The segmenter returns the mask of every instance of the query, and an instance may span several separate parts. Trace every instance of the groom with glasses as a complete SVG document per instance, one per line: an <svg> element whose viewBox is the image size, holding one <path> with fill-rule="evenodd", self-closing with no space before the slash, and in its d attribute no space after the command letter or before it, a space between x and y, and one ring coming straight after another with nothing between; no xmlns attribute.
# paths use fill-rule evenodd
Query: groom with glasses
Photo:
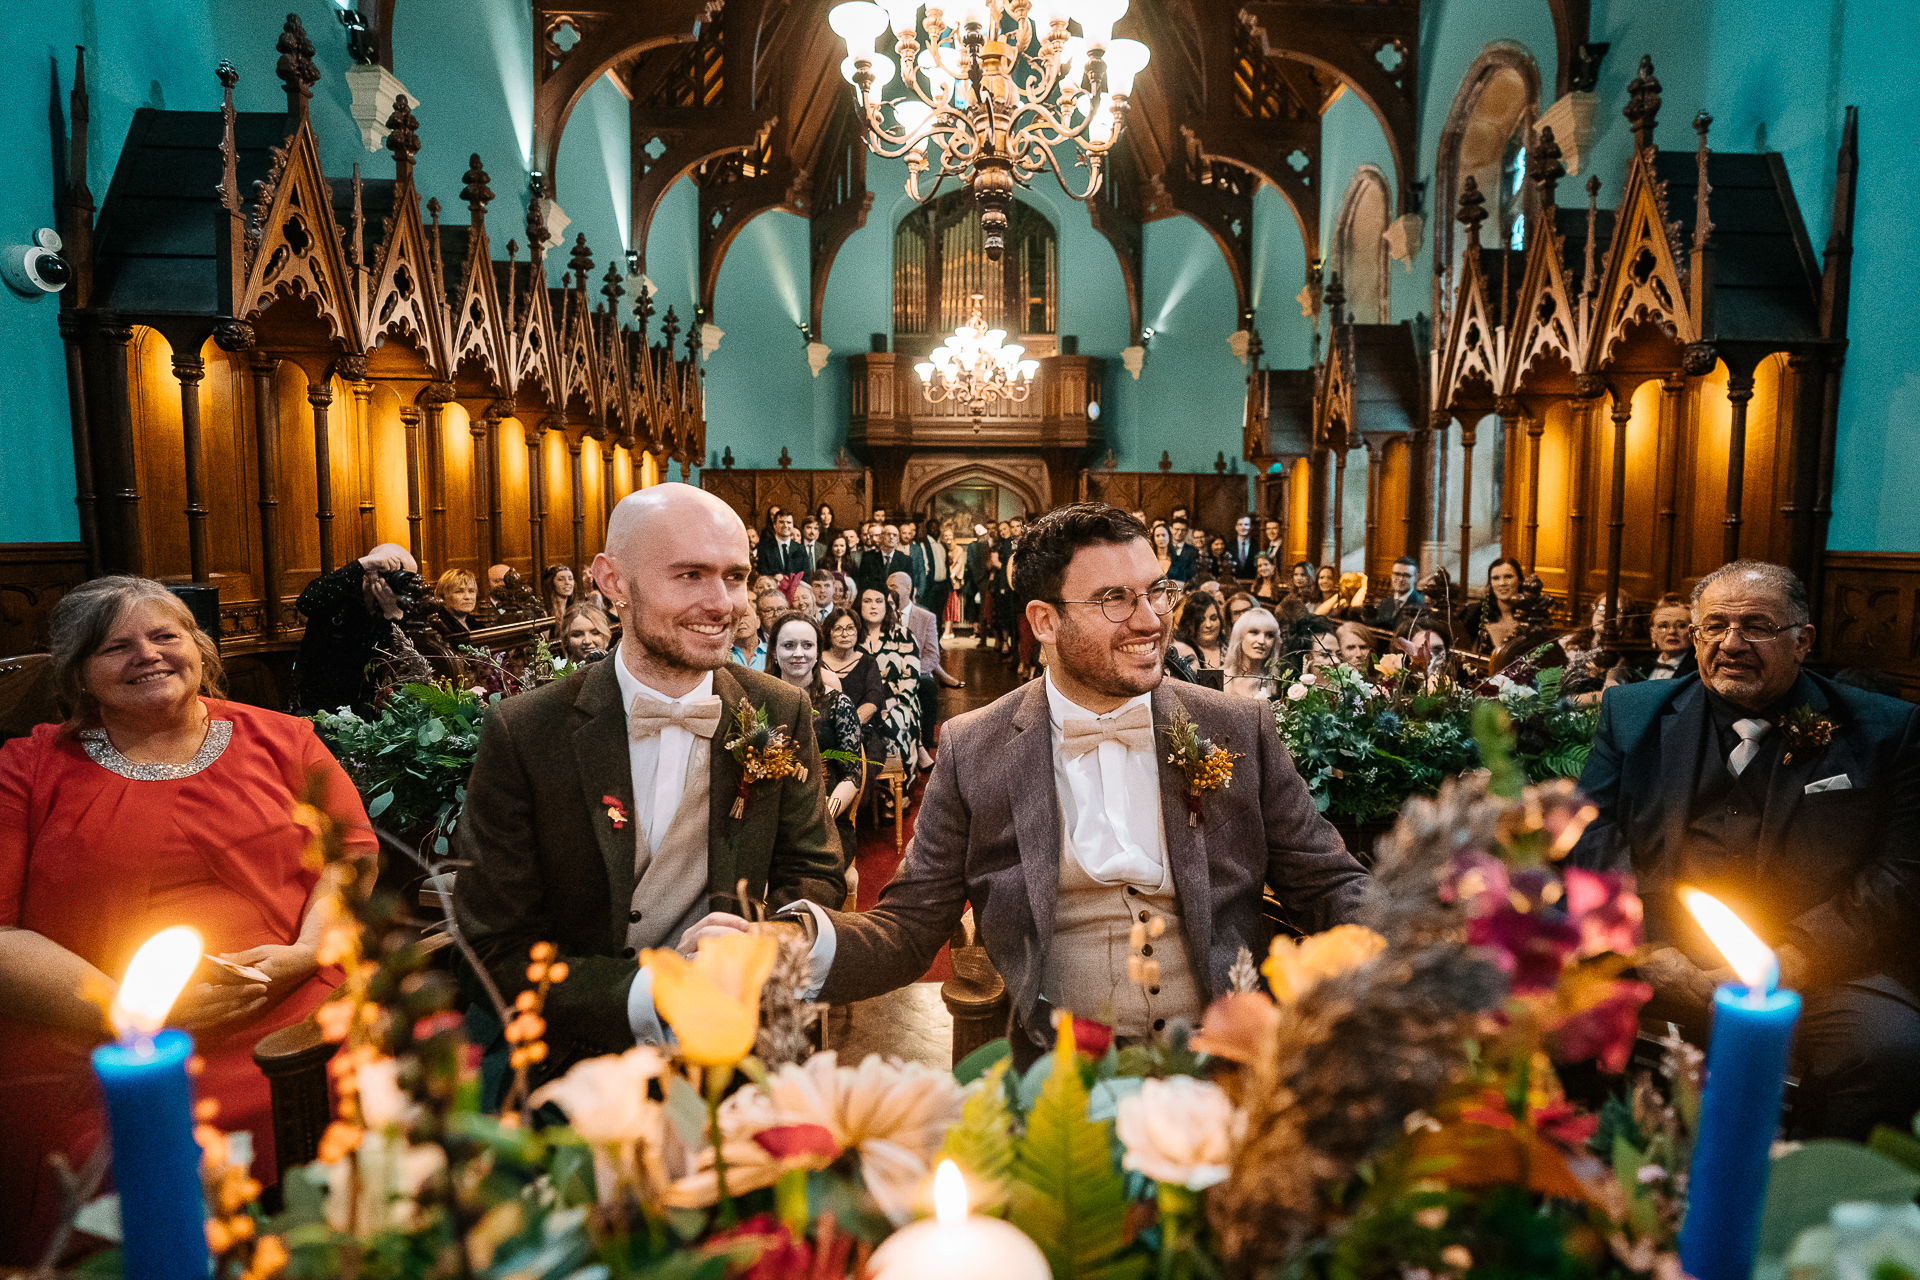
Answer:
<svg viewBox="0 0 1920 1280"><path fill-rule="evenodd" d="M978 937L1009 989L1012 1055L1024 1067L1050 1046L1053 1009L1112 1024L1122 1040L1144 1040L1177 1019L1196 1024L1210 1000L1230 990L1227 974L1241 948L1263 956L1272 930L1261 911L1263 889L1271 887L1296 925L1316 932L1353 917L1365 875L1323 818L1278 738L1267 704L1161 679L1177 585L1161 577L1146 527L1121 509L1083 502L1040 516L1019 539L1011 582L1035 635L1048 652L1046 673L988 706L947 722L907 858L873 910L860 913L822 912L815 973L826 975L817 997L833 1004L868 998L918 980L970 904ZM1228 783L1190 799L1190 778L1170 757L1169 731L1183 723L1236 756ZM1157 918L1165 928L1139 948L1144 981L1129 982L1130 933Z"/></svg>
<svg viewBox="0 0 1920 1280"><path fill-rule="evenodd" d="M1590 869L1632 872L1644 905L1649 957L1639 968L1655 992L1643 1018L1676 1022L1702 1037L1713 986L1726 976L1725 962L1676 901L1679 888L1697 887L1723 901L1777 953L1782 986L1800 991L1805 1003L1793 1051L1800 1086L1793 1105L1793 1136L1865 1139L1877 1122L1906 1129L1920 1105L1920 972L1913 943L1920 920L1920 707L1834 683L1802 668L1815 636L1805 588L1789 569L1757 561L1736 561L1703 576L1692 593L1690 634L1698 671L1609 689L1580 786L1598 810L1568 861ZM1655 613L1656 637L1671 634L1672 609Z"/></svg>

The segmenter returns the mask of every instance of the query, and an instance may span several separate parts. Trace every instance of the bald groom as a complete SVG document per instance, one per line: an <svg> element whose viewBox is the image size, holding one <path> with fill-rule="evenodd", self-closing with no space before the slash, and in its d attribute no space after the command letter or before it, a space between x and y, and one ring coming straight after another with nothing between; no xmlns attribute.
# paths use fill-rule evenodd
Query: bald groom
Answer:
<svg viewBox="0 0 1920 1280"><path fill-rule="evenodd" d="M821 767L807 696L777 679L728 662L733 620L748 609L750 562L744 525L724 501L686 484L664 484L629 495L616 506L591 576L624 627L617 653L577 674L499 703L486 720L454 844L461 868L453 895L461 927L507 1000L525 986L528 949L539 940L554 943L572 974L551 992L545 1009L550 1053L539 1074L550 1077L581 1057L614 1053L662 1035L652 1007L650 973L635 966L639 951L672 946L690 954L700 937L740 926L736 884L774 908L803 901L837 905L846 897L841 848L825 809ZM754 783L741 818L730 816L742 771L722 745L741 705L762 709L796 741L806 776ZM815 924L803 908L795 927Z"/></svg>

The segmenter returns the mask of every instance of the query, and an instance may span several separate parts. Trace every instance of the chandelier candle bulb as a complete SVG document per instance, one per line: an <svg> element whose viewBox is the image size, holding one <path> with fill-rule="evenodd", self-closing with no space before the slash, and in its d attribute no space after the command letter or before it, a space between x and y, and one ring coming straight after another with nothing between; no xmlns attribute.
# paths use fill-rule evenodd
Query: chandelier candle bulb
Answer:
<svg viewBox="0 0 1920 1280"><path fill-rule="evenodd" d="M1778 1124L1790 1043L1802 1004L1796 992L1776 990L1779 970L1776 957L1732 911L1706 893L1683 888L1680 898L1741 979L1716 988L1699 1123L1689 1171L1689 1205L1678 1243L1682 1268L1696 1280L1748 1280L1753 1269L1769 1170L1770 1151Z"/></svg>
<svg viewBox="0 0 1920 1280"><path fill-rule="evenodd" d="M185 1031L162 1029L173 1003L202 960L202 939L194 930L176 926L153 936L135 953L110 1012L119 1040L92 1051L91 1062L102 1088L108 1113L115 1185L119 1195L126 1280L205 1280L209 1270L204 1207L199 1171L200 1152L194 1137L192 1090L187 1068L194 1044Z"/></svg>
<svg viewBox="0 0 1920 1280"><path fill-rule="evenodd" d="M1002 1220L969 1215L965 1180L952 1160L941 1160L934 1179L935 1218L911 1224L889 1237L874 1251L868 1268L873 1280L975 1280L987 1276L995 1280L1049 1280L1051 1274L1045 1256L1023 1232Z"/></svg>

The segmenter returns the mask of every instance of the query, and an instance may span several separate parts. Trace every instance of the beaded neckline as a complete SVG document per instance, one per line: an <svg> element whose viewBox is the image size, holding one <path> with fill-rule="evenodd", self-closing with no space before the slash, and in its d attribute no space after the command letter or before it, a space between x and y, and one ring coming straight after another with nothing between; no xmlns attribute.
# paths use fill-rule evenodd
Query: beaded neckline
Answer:
<svg viewBox="0 0 1920 1280"><path fill-rule="evenodd" d="M140 781L182 780L201 772L217 760L230 742L233 726L231 720L211 720L202 744L190 761L182 764L133 762L122 755L112 744L105 730L98 728L81 731L78 736L87 755L97 764L122 777Z"/></svg>

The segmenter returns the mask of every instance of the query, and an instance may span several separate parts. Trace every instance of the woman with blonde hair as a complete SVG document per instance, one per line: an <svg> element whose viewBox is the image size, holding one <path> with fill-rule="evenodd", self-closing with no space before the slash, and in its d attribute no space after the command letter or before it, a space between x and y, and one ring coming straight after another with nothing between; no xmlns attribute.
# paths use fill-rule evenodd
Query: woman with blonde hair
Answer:
<svg viewBox="0 0 1920 1280"><path fill-rule="evenodd" d="M355 787L305 720L223 700L219 652L182 602L160 583L130 575L88 581L62 598L51 615L51 679L70 718L0 747L0 1042L7 1044L7 1069L0 1081L0 1123L11 1152L0 1164L0 1260L31 1264L56 1224L63 1197L49 1157L80 1170L104 1138L104 1117L87 1054L105 1038L100 1009L81 993L113 994L138 946L163 928L190 922L208 954L173 1007L169 1022L193 1031L203 1068L196 1081L197 1096L219 1102L219 1127L252 1132L255 1178L271 1183L277 1170L267 1082L251 1056L262 1035L305 1020L343 977L316 958L336 893L372 889L377 846ZM342 822L353 861L315 870L304 861L311 834L292 814L315 786L319 805Z"/></svg>
<svg viewBox="0 0 1920 1280"><path fill-rule="evenodd" d="M1278 644L1279 624L1274 614L1262 607L1254 607L1244 611L1233 625L1223 664L1223 689L1227 693L1250 698L1271 699L1275 682L1269 672L1269 663Z"/></svg>
<svg viewBox="0 0 1920 1280"><path fill-rule="evenodd" d="M612 639L611 623L604 611L591 604L578 604L569 609L561 621L560 638L565 657L572 662L581 662L596 654L603 657L611 647Z"/></svg>
<svg viewBox="0 0 1920 1280"><path fill-rule="evenodd" d="M450 641L459 643L473 628L473 614L479 601L478 579L474 573L464 568L451 568L442 573L435 586L435 596L438 607L437 621L441 624Z"/></svg>

